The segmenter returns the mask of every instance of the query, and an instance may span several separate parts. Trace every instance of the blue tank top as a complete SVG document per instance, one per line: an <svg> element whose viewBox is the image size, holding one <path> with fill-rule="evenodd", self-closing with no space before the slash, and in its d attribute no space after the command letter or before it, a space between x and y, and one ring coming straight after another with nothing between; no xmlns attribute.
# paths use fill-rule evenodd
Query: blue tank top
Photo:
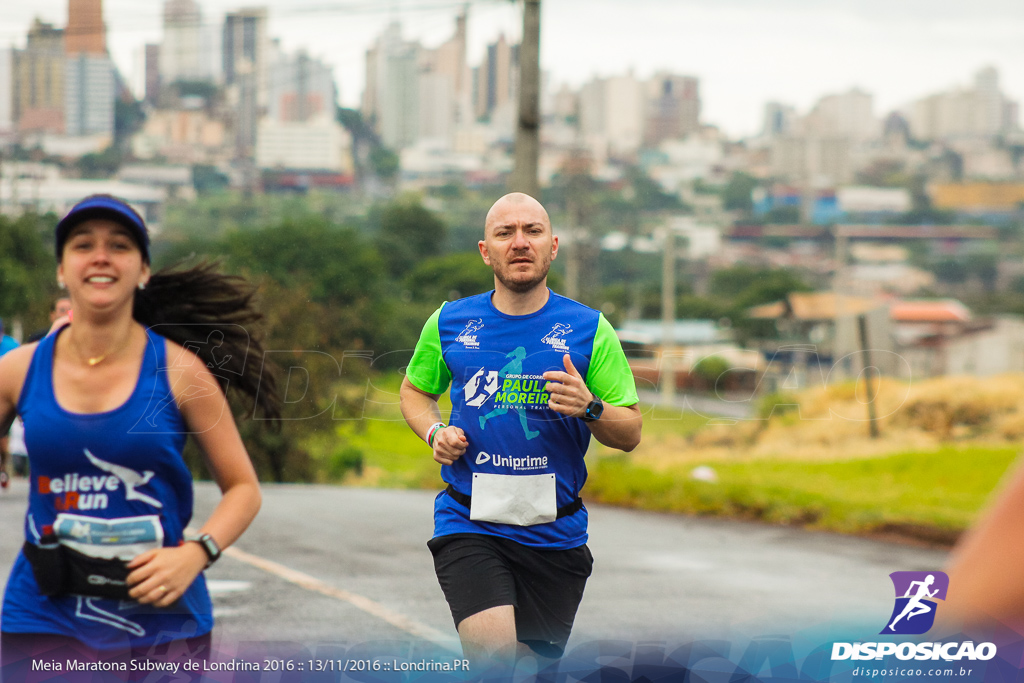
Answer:
<svg viewBox="0 0 1024 683"><path fill-rule="evenodd" d="M56 334L43 337L34 353L18 403L31 465L29 502L25 523L25 539L34 542L47 533L70 533L78 540L103 544L124 533L136 534L138 542L167 546L179 546L193 511L193 479L182 457L187 432L167 379L166 341L147 330L147 345L137 383L128 401L112 411L90 414L71 413L57 403L52 382ZM28 562L20 552L7 582L0 622L0 630L9 633L47 633L74 637L97 650L141 646L203 635L213 628L212 606L202 573L181 598L169 608L158 608L133 602L72 595L42 596Z"/></svg>

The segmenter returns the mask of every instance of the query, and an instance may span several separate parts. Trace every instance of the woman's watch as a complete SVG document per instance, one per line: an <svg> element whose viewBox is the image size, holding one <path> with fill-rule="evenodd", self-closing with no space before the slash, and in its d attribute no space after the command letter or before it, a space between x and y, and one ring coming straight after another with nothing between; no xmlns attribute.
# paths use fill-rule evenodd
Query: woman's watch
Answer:
<svg viewBox="0 0 1024 683"><path fill-rule="evenodd" d="M603 403L599 397L595 396L593 399L588 405L582 418L584 422L593 422L598 420L603 413L604 408Z"/></svg>
<svg viewBox="0 0 1024 683"><path fill-rule="evenodd" d="M207 555L208 559L205 569L209 567L221 556L221 550L217 542L213 539L211 535L207 533L196 535L186 535L185 542L197 542Z"/></svg>

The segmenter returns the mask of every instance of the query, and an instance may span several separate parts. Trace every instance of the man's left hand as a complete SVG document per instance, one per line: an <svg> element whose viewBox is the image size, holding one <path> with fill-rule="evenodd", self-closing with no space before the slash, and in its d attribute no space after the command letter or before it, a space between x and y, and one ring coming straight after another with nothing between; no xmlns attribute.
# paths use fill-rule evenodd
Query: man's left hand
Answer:
<svg viewBox="0 0 1024 683"><path fill-rule="evenodd" d="M545 388L549 395L548 405L552 410L565 415L579 418L583 417L590 402L594 400L594 396L587 387L580 373L573 365L569 354L564 354L563 359L565 371L549 371L544 373L543 378L549 381Z"/></svg>

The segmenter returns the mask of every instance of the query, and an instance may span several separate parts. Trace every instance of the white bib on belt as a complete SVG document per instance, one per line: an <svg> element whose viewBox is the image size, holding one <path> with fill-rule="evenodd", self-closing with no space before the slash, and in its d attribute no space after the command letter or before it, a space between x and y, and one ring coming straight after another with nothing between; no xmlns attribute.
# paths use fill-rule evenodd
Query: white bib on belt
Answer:
<svg viewBox="0 0 1024 683"><path fill-rule="evenodd" d="M528 526L552 522L557 519L556 490L556 474L512 475L473 473L470 514L470 520Z"/></svg>

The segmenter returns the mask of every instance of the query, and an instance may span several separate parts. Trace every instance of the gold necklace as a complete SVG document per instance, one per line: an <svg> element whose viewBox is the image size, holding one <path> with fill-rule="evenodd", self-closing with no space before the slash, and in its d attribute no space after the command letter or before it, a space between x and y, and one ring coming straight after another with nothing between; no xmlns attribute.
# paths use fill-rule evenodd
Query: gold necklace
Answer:
<svg viewBox="0 0 1024 683"><path fill-rule="evenodd" d="M131 335L130 332L125 343L118 347L110 350L108 352L96 357L87 357L86 360L89 367L93 367L101 363L112 354L121 350L127 347L131 340Z"/></svg>

